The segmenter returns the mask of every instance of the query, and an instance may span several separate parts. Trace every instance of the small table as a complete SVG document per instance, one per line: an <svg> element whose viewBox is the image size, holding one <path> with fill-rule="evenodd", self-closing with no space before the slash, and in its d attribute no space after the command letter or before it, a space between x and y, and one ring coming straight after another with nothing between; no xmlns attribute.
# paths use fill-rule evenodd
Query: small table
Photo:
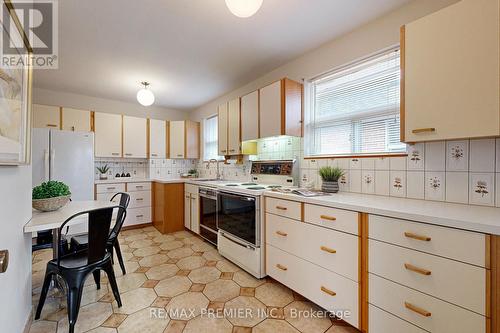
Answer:
<svg viewBox="0 0 500 333"><path fill-rule="evenodd" d="M118 203L107 201L93 201L70 201L67 205L56 211L50 212L41 212L33 209L33 211L31 220L24 226L24 232L29 233L47 230L52 230L53 240L53 257L55 260L58 256L59 246L59 236L58 231L62 224L70 217L80 212L96 209L116 206ZM68 223L67 226L88 222L86 216L81 216Z"/></svg>

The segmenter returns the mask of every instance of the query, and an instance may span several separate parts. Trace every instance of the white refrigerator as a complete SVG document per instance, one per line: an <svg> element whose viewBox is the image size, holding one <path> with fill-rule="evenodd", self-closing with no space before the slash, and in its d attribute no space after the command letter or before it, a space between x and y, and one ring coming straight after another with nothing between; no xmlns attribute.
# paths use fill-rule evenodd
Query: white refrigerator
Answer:
<svg viewBox="0 0 500 333"><path fill-rule="evenodd" d="M69 186L72 200L94 200L94 132L79 132L55 130L40 128L34 128L32 134L32 181L33 187L38 185L45 181L52 180L62 181ZM87 227L82 225L75 225L70 232L72 234L84 232Z"/></svg>

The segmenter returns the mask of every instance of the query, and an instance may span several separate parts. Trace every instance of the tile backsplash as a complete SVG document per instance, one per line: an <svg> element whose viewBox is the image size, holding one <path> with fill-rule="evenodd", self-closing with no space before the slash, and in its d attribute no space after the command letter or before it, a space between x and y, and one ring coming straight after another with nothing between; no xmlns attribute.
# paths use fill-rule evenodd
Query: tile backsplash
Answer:
<svg viewBox="0 0 500 333"><path fill-rule="evenodd" d="M112 179L118 173L130 173L131 177L138 178L148 178L148 159L133 159L111 158L95 158L94 165L95 179L99 179L99 172L97 171L97 167L101 167L107 164L110 168L107 174L108 175L108 179Z"/></svg>
<svg viewBox="0 0 500 333"><path fill-rule="evenodd" d="M318 189L321 187L321 180L318 174L318 168L324 165L338 166L344 169L346 174L340 181L341 191L427 200L500 207L500 139L476 139L472 140L463 140L419 143L407 147L408 157L327 159L307 160L301 160L301 186L311 185Z"/></svg>

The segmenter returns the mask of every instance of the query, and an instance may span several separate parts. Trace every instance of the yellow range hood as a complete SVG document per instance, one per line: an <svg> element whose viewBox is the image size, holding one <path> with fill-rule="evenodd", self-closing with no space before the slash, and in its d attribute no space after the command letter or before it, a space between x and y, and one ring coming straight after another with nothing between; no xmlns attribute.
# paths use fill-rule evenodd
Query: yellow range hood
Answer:
<svg viewBox="0 0 500 333"><path fill-rule="evenodd" d="M257 155L257 142L255 141L243 141L242 144L242 155Z"/></svg>

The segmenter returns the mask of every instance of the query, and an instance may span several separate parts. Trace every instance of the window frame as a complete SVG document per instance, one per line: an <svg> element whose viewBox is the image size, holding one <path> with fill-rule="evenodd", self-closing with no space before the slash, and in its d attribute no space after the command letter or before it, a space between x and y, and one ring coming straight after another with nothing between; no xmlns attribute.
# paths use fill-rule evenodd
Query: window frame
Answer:
<svg viewBox="0 0 500 333"><path fill-rule="evenodd" d="M210 159L206 157L206 147L207 143L206 136L207 131L206 130L206 124L208 120L215 118L217 119L217 127L218 125L218 113L210 115L204 118L203 119L203 156L202 161L205 162L209 162ZM218 156L214 159L217 159L217 161L224 161L224 157L222 156L216 155ZM217 140L215 141L217 146L217 153L218 151L218 127L217 130L217 134L216 136Z"/></svg>
<svg viewBox="0 0 500 333"><path fill-rule="evenodd" d="M316 122L315 117L315 82L319 81L328 77L375 59L390 53L399 51L401 57L403 53L399 44L397 44L366 56L334 68L330 70L305 81L304 98L304 152L304 159L320 159L343 158L404 157L408 156L406 148L404 151L387 152L361 153L354 152L343 154L328 153L322 154L313 154L312 152L314 143L310 141L316 141L318 124L325 124L329 121L320 122ZM400 118L400 124L399 135L401 138L401 132L404 127L404 117L401 116L401 104L403 101L403 96L400 92L399 114ZM357 114L353 117L346 117L346 121L359 120L363 118ZM402 90L401 84L403 83L403 73L400 66L400 85L399 90ZM382 117L385 113L381 113L377 115ZM394 114L391 112L386 112L387 115ZM352 145L356 144L353 140ZM403 144L407 143L399 141ZM336 121L330 121L333 123Z"/></svg>

